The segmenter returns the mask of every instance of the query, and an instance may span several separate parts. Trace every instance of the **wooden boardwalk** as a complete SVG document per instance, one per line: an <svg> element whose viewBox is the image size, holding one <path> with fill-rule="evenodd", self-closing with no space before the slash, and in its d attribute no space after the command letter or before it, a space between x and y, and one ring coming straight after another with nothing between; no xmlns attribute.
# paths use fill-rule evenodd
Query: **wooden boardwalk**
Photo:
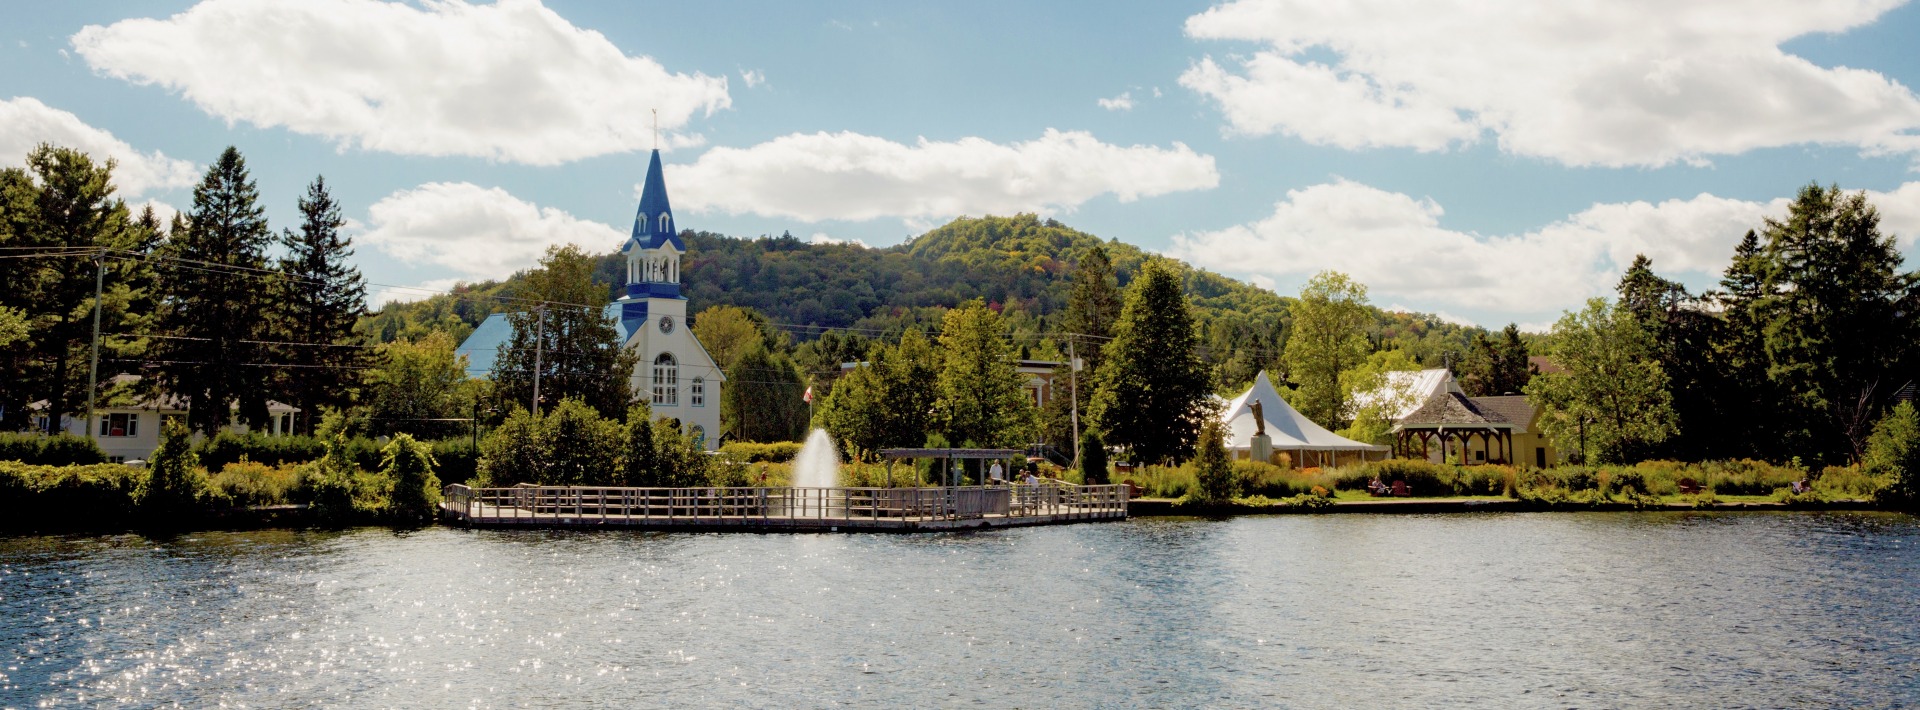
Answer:
<svg viewBox="0 0 1920 710"><path fill-rule="evenodd" d="M759 531L938 531L1120 520L1128 516L1128 491L1125 485L1079 486L1051 483L1039 485L915 488L647 488L523 486L508 488L473 488L460 484L445 486L442 512L451 522L472 527L513 528L608 528Z"/></svg>

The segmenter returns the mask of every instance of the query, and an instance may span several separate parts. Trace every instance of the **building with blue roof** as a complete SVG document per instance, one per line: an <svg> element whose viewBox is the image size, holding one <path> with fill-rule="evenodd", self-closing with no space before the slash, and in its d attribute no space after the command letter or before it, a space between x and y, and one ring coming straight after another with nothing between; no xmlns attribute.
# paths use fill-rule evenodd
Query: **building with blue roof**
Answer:
<svg viewBox="0 0 1920 710"><path fill-rule="evenodd" d="M656 417L676 418L709 449L717 448L720 436L719 397L726 376L686 324L686 300L680 290L680 272L686 249L674 223L658 150L652 151L632 232L619 251L626 261L624 296L607 305L604 315L614 322L624 346L641 354L640 362L632 376L631 387L636 396L650 403ZM506 313L489 316L458 348L457 353L468 357L469 375L486 376L491 370L501 348L514 334Z"/></svg>

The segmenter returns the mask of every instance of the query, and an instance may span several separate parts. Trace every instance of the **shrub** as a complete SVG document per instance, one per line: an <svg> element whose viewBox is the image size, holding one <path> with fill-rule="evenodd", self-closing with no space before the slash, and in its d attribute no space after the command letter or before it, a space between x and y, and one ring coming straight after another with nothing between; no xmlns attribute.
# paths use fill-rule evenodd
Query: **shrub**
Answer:
<svg viewBox="0 0 1920 710"><path fill-rule="evenodd" d="M102 464L107 461L105 454L91 438L64 433L50 435L31 433L0 433L0 461L14 461L32 465L53 466L88 465Z"/></svg>
<svg viewBox="0 0 1920 710"><path fill-rule="evenodd" d="M249 461L242 461L227 465L223 470L210 476L210 487L228 504L238 507L278 505L292 502L301 481L300 467L291 465L276 467Z"/></svg>
<svg viewBox="0 0 1920 710"><path fill-rule="evenodd" d="M0 528L19 530L94 528L128 521L134 511L135 494L145 479L147 471L117 464L98 464L82 466L43 466L0 460Z"/></svg>
<svg viewBox="0 0 1920 710"><path fill-rule="evenodd" d="M304 497L308 499L310 512L314 521L324 525L346 525L356 520L354 466L347 456L347 437L343 434L335 434L326 447L326 452L321 459L310 464L303 470Z"/></svg>
<svg viewBox="0 0 1920 710"><path fill-rule="evenodd" d="M479 452L471 438L449 438L431 442L431 454L435 463L435 475L443 484L466 483L472 480L477 472Z"/></svg>
<svg viewBox="0 0 1920 710"><path fill-rule="evenodd" d="M1910 507L1920 502L1920 418L1911 402L1901 402L1877 423L1869 439L1865 459L1866 469L1886 478L1886 485L1879 490L1878 499L1894 505Z"/></svg>
<svg viewBox="0 0 1920 710"><path fill-rule="evenodd" d="M1142 489L1144 495L1159 498L1182 498L1195 488L1195 479L1193 463L1189 463L1178 467L1152 465L1141 467L1120 477L1119 482L1130 483Z"/></svg>
<svg viewBox="0 0 1920 710"><path fill-rule="evenodd" d="M1859 466L1840 467L1836 466L1828 466L1812 482L1814 490L1829 499L1872 499L1891 482L1886 475L1874 473Z"/></svg>
<svg viewBox="0 0 1920 710"><path fill-rule="evenodd" d="M1196 487L1189 492L1189 497L1198 502L1215 502L1232 500L1238 493L1239 484L1224 448L1225 429L1219 422L1210 422L1203 426L1198 446L1198 452L1193 462Z"/></svg>
<svg viewBox="0 0 1920 710"><path fill-rule="evenodd" d="M319 439L307 436L272 436L252 431L244 434L224 431L211 438L204 440L194 447L196 458L210 472L220 472L228 465L242 460L273 466L314 461L324 454L324 446Z"/></svg>
<svg viewBox="0 0 1920 710"><path fill-rule="evenodd" d="M721 458L736 463L760 463L764 462L779 463L790 462L795 459L803 445L801 442L786 442L729 442L719 449Z"/></svg>
<svg viewBox="0 0 1920 710"><path fill-rule="evenodd" d="M524 409L516 407L482 442L477 485L493 487L509 487L522 483L537 483L543 481L546 461L539 420Z"/></svg>
<svg viewBox="0 0 1920 710"><path fill-rule="evenodd" d="M1082 481L1087 485L1104 484L1109 480L1109 457L1103 440L1096 429L1089 427L1082 434L1080 441L1080 455L1079 470Z"/></svg>
<svg viewBox="0 0 1920 710"><path fill-rule="evenodd" d="M581 399L569 397L542 417L540 424L541 436L539 447L546 458L544 474L536 482L552 485L578 485L597 486L615 484L617 457L621 447L619 422L606 419Z"/></svg>
<svg viewBox="0 0 1920 710"><path fill-rule="evenodd" d="M163 425L161 441L150 464L149 474L136 494L140 511L153 523L175 525L207 508L210 483L205 472L198 467L186 427L180 421L169 421Z"/></svg>
<svg viewBox="0 0 1920 710"><path fill-rule="evenodd" d="M439 482L433 471L435 463L430 447L413 439L411 435L402 433L394 437L384 449L383 474L391 481L392 489L389 499L388 515L394 522L407 523L430 522L436 516L441 498Z"/></svg>

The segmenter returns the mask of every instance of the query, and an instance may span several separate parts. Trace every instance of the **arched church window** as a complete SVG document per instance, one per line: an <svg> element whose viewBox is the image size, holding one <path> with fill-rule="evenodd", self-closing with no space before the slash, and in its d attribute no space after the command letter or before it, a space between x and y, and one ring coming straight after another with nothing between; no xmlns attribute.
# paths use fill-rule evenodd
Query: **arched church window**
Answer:
<svg viewBox="0 0 1920 710"><path fill-rule="evenodd" d="M690 387L690 405L694 407L703 407L705 402L705 387L704 378L696 377L691 380Z"/></svg>
<svg viewBox="0 0 1920 710"><path fill-rule="evenodd" d="M677 362L671 353L662 353L655 360L653 366L653 404L657 406L677 406Z"/></svg>
<svg viewBox="0 0 1920 710"><path fill-rule="evenodd" d="M664 212L659 215L658 222L658 231L669 232L671 226L669 213L664 213Z"/></svg>

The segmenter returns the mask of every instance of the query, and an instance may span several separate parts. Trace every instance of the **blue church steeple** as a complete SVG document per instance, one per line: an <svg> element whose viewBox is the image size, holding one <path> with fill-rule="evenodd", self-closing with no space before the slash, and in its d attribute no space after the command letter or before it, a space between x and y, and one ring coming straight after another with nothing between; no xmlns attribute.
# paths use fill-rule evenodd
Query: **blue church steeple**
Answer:
<svg viewBox="0 0 1920 710"><path fill-rule="evenodd" d="M656 148L651 155L631 236L620 250L627 258L626 298L620 299L623 304L623 319L633 317L644 318L647 311L645 299L682 299L679 287L681 256L687 251L674 223L664 179L660 153Z"/></svg>

